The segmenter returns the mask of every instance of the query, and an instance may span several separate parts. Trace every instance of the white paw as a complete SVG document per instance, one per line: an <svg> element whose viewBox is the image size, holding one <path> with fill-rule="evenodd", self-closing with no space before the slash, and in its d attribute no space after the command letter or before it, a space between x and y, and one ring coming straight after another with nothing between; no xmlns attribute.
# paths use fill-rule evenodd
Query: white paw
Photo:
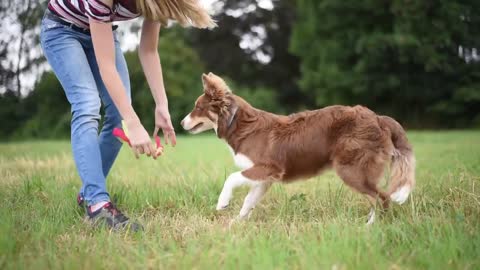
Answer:
<svg viewBox="0 0 480 270"><path fill-rule="evenodd" d="M216 210L219 211L227 209L229 205L228 204L224 205L225 204L218 203L216 207Z"/></svg>
<svg viewBox="0 0 480 270"><path fill-rule="evenodd" d="M368 226L373 224L375 220L375 209L372 208L370 211L370 213L368 215L368 220L366 225Z"/></svg>
<svg viewBox="0 0 480 270"><path fill-rule="evenodd" d="M390 196L391 200L399 204L403 204L408 198L411 190L410 186L407 185L402 187L392 194Z"/></svg>
<svg viewBox="0 0 480 270"><path fill-rule="evenodd" d="M226 193L222 192L219 197L218 200L216 208L216 210L222 210L226 209L229 205L229 203L231 196L228 195L230 194L224 194Z"/></svg>

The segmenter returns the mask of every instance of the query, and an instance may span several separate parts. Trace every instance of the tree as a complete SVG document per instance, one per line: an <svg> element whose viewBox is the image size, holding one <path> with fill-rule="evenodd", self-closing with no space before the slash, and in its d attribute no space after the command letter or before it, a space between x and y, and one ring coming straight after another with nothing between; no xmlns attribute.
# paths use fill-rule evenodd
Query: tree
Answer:
<svg viewBox="0 0 480 270"><path fill-rule="evenodd" d="M65 96L64 92L60 83L53 72L45 72L35 86L35 91L32 91L27 97L23 98L17 108L25 111L25 121L18 130L13 133L13 136L19 138L69 138L70 134L70 121L71 117L70 106Z"/></svg>
<svg viewBox="0 0 480 270"><path fill-rule="evenodd" d="M176 28L163 30L160 35L159 50L163 72L164 81L169 101L169 105L172 121L177 130L180 130L180 121L192 108L196 98L201 92L202 87L201 82L201 75L204 68L198 56L194 50L186 44L180 33L183 30ZM147 130L150 129L153 133L154 121L154 114L155 104L151 94L137 55L137 51L133 51L125 54L130 73L133 105L142 122Z"/></svg>
<svg viewBox="0 0 480 270"><path fill-rule="evenodd" d="M40 28L40 23L44 11L46 7L47 1L19 0L13 1L0 1L0 16L2 19L2 35L0 35L0 93L9 91L20 97L23 89L26 94L32 89L26 89L22 82L26 76L35 75L36 69L44 60L38 45L39 41L38 36Z"/></svg>
<svg viewBox="0 0 480 270"><path fill-rule="evenodd" d="M252 88L267 87L276 91L277 102L283 106L275 108L275 112L294 111L303 107L308 107L311 103L299 89L296 82L299 78L299 59L288 51L290 34L295 14L295 1L287 0L271 0L272 6L268 6L268 1L245 0L241 1L231 0L217 2L215 18L220 26L212 31L192 29L186 36L192 46L198 52L208 71L220 73L229 77L242 86Z"/></svg>
<svg viewBox="0 0 480 270"><path fill-rule="evenodd" d="M168 97L171 116L173 125L179 134L183 131L180 125L181 120L193 109L195 101L202 93L203 88L201 80L201 75L205 70L204 66L195 50L186 43L183 37L185 33L183 29L179 28L171 28L163 31L160 36L159 48L159 52L161 59L164 81ZM128 64L131 82L133 106L140 117L145 128L153 130L154 122L154 112L155 104L150 92L148 84L145 78L137 55L137 51L133 51L126 54L126 59ZM246 87L242 84L237 84L226 77L226 79L235 93L249 98L252 102L252 104L264 109L273 109L278 108L278 103L275 102L276 97L276 93L270 89L266 88L259 88L253 89Z"/></svg>
<svg viewBox="0 0 480 270"><path fill-rule="evenodd" d="M39 27L43 12L47 1L18 0L13 1L0 1L0 16L2 19L2 29L0 37L0 119L2 119L2 124L0 130L0 138L8 137L16 131L30 115L29 108L23 107L22 90L27 90L26 93L32 89L25 89L21 79L36 70L36 69L44 60L40 53L38 43L38 37Z"/></svg>
<svg viewBox="0 0 480 270"><path fill-rule="evenodd" d="M0 110L0 116L7 125L1 128L7 128L0 133L0 137L14 136L24 138L32 137L39 138L50 138L69 137L70 131L70 106L67 101L61 86L53 72L45 72L31 93L23 99L14 98L11 94L0 99L0 105L5 104ZM196 53L180 38L176 29L170 29L162 32L160 39L159 50L161 57L164 78L168 96L172 120L178 131L180 121L191 109L197 96L201 94L201 76L203 67ZM136 111L145 127L153 132L154 122L154 111L155 105L141 67L137 51L132 51L125 54L131 80L132 96L133 105ZM16 102L12 103L13 98Z"/></svg>
<svg viewBox="0 0 480 270"><path fill-rule="evenodd" d="M388 1L372 0L366 1L298 0L297 19L291 41L291 50L301 58L302 77L299 83L303 91L311 96L319 106L337 103L350 104L360 103L419 127L438 126L449 127L470 125L476 121L480 121L480 63L476 51L480 44L480 2L474 0L468 1L414 1L400 0Z"/></svg>

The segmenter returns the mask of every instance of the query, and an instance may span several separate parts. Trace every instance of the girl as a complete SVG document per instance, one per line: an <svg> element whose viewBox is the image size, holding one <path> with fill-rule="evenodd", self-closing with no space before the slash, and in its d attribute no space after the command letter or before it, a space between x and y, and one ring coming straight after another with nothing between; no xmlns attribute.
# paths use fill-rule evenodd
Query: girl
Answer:
<svg viewBox="0 0 480 270"><path fill-rule="evenodd" d="M106 178L122 144L112 134L113 127L120 127L122 118L129 131L129 137L136 156L143 154L157 158L156 150L152 144L150 138L131 105L128 69L112 22L133 19L139 16L144 16L138 52L141 64L155 102L155 122L154 137L161 128L166 142L175 145L176 141L175 133L171 123L162 75L162 70L157 49L160 27L167 24L169 19L175 20L184 26L191 25L198 28L214 27L215 23L204 9L199 5L198 0L50 0L41 26L41 44L46 57L54 72L61 83L71 107L72 116L71 125L71 140L74 159L82 184L78 198L79 204L83 204L84 199L87 203L87 217L94 224L105 224L113 229L129 228L133 230L143 229L141 225L131 222L111 203L106 187ZM98 132L101 102L105 112L102 130Z"/></svg>

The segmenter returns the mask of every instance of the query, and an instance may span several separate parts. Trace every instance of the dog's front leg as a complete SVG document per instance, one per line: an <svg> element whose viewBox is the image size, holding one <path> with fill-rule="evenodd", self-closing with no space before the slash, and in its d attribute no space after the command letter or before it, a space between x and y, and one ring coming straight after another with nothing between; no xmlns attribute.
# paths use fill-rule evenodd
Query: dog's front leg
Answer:
<svg viewBox="0 0 480 270"><path fill-rule="evenodd" d="M251 184L251 188L248 194L245 198L242 208L239 214L235 220L243 220L249 217L252 210L261 199L271 186L273 182L281 180L284 174L285 173L277 168L279 167L275 166L266 164L258 165L253 167L242 172L242 176L248 179Z"/></svg>
<svg viewBox="0 0 480 270"><path fill-rule="evenodd" d="M262 199L263 195L267 192L270 187L272 183L270 182L260 182L254 186L252 186L249 192L245 198L244 201L243 205L237 219L242 220L243 220L249 217L249 215L258 202Z"/></svg>
<svg viewBox="0 0 480 270"><path fill-rule="evenodd" d="M243 176L241 172L235 172L230 175L226 180L224 184L224 186L220 195L218 201L216 209L221 210L227 208L231 199L233 194L233 190L238 187L244 185L249 185L251 186L256 184L256 181L253 181Z"/></svg>

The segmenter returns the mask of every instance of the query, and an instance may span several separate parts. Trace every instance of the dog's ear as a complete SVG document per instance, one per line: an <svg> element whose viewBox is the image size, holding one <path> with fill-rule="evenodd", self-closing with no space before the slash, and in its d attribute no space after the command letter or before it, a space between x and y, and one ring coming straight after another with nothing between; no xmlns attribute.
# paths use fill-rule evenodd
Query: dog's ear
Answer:
<svg viewBox="0 0 480 270"><path fill-rule="evenodd" d="M205 90L209 84L209 79L207 74L203 73L202 76L202 83Z"/></svg>
<svg viewBox="0 0 480 270"><path fill-rule="evenodd" d="M224 80L222 79L218 76L210 72L208 75L204 74L202 74L202 80L204 89L204 93L211 98L216 100L220 100L224 98L227 94L231 92Z"/></svg>

